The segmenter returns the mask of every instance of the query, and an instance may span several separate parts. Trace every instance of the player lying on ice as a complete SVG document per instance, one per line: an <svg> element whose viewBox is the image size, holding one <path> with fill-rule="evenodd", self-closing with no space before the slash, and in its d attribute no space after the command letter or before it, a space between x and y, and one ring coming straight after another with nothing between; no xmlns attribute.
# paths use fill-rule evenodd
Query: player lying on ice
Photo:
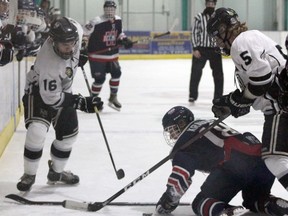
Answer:
<svg viewBox="0 0 288 216"><path fill-rule="evenodd" d="M253 212L265 213L269 215L278 216L288 215L288 202L270 194L271 189L275 178L266 167L261 157L261 143L254 135L249 132L241 133L231 128L224 123L220 123L208 132L202 137L183 150L179 150L172 159L172 171L168 179L167 188L158 202L156 208L157 214L165 214L170 213L177 208L181 198L188 189L192 183L192 178L196 170L210 173L201 187L201 191L196 196L192 203L192 209L196 215L205 216L223 216L242 215L248 209ZM192 112L186 108L181 106L177 106L170 109L164 116L162 120L164 131L164 136L168 144L178 148L186 143L215 120L195 119ZM228 203L241 191L243 199L243 206L232 206Z"/></svg>

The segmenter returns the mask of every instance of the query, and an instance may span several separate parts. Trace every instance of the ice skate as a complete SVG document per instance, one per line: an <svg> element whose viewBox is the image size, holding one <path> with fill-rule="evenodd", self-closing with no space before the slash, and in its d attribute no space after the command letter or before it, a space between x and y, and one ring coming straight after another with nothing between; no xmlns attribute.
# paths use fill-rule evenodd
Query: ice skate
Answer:
<svg viewBox="0 0 288 216"><path fill-rule="evenodd" d="M249 213L249 210L244 208L245 207L239 206L234 206L236 207L231 207L224 210L218 215L221 216L240 216L246 214L248 211Z"/></svg>
<svg viewBox="0 0 288 216"><path fill-rule="evenodd" d="M265 207L267 210L271 215L288 216L288 203L287 201L280 198L274 197L270 197L269 201L265 204Z"/></svg>
<svg viewBox="0 0 288 216"><path fill-rule="evenodd" d="M20 191L26 191L30 190L32 186L35 182L36 175L29 175L24 173L22 177L21 177L19 182L17 184L17 189Z"/></svg>
<svg viewBox="0 0 288 216"><path fill-rule="evenodd" d="M79 177L68 171L64 171L60 173L55 172L52 167L52 162L50 159L48 162L49 167L49 171L47 176L48 182L48 184L52 184L61 183L71 185L78 184L79 182Z"/></svg>
<svg viewBox="0 0 288 216"><path fill-rule="evenodd" d="M108 106L109 106L114 109L118 111L120 111L120 110L122 106L120 102L119 102L117 98L117 94L111 94L109 100L108 98L109 103L108 101Z"/></svg>

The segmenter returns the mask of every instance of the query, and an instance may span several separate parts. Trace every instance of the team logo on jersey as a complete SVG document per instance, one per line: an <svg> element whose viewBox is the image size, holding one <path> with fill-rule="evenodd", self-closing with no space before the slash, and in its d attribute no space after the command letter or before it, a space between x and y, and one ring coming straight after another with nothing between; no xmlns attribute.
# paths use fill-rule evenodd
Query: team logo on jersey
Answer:
<svg viewBox="0 0 288 216"><path fill-rule="evenodd" d="M65 74L69 77L67 78L71 78L73 75L73 71L71 67L66 67L66 69Z"/></svg>
<svg viewBox="0 0 288 216"><path fill-rule="evenodd" d="M111 31L107 31L104 36L103 41L106 42L106 46L115 46L116 44L117 36L118 32L117 34L118 31L113 30Z"/></svg>
<svg viewBox="0 0 288 216"><path fill-rule="evenodd" d="M46 118L48 115L48 111L44 109L40 108L40 115L41 117Z"/></svg>

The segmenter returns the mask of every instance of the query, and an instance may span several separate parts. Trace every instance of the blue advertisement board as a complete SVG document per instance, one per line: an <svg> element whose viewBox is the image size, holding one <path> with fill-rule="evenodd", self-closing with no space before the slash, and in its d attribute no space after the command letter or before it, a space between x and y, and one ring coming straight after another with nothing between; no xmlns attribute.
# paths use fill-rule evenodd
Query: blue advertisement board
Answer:
<svg viewBox="0 0 288 216"><path fill-rule="evenodd" d="M121 54L190 54L192 51L190 39L190 32L186 31L187 32L173 32L168 35L161 37L153 39L157 34L163 34L158 32L138 31L129 31L124 33L132 40L136 42L131 49L127 49L121 48L120 51Z"/></svg>
<svg viewBox="0 0 288 216"><path fill-rule="evenodd" d="M150 40L149 42L150 36L150 32L148 31L127 31L129 32L125 32L125 33L129 39L130 39L134 42L136 42L131 49L127 49L121 48L120 51L121 54L150 54Z"/></svg>

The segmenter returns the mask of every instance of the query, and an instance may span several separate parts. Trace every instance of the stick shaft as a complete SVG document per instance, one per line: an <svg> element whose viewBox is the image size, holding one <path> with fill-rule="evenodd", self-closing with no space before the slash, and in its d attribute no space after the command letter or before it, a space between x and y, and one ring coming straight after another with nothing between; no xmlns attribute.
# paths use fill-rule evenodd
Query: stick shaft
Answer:
<svg viewBox="0 0 288 216"><path fill-rule="evenodd" d="M99 113L99 111L96 106L94 106L95 114L96 112L97 119L99 123L104 140L110 157L114 170L117 176L118 179L118 177L117 172L114 160L110 149L106 135L103 127L101 119ZM81 70L82 70L86 85L89 92L90 96L92 96L92 92L90 88L87 76L83 66L81 66Z"/></svg>
<svg viewBox="0 0 288 216"><path fill-rule="evenodd" d="M131 43L135 44L147 41L150 41L154 39L162 37L166 35L169 35L170 33L170 31L167 31L167 32L155 35L154 37L148 37L140 40L134 41ZM121 45L115 45L117 46L106 48L92 53L95 54L99 54L113 50L118 49L123 46Z"/></svg>
<svg viewBox="0 0 288 216"><path fill-rule="evenodd" d="M112 196L102 203L96 202L92 204L90 204L90 206L97 205L101 204L101 208L107 205L122 194L132 187L145 178L150 174L161 166L165 163L175 155L178 150L179 152L179 150L187 147L199 139L217 125L229 116L230 115L227 115L219 118L206 128L191 139L182 146L180 147L182 148L175 149L167 156L160 161L148 170L138 177L131 182ZM96 211L100 209L100 208L96 210L94 211ZM94 207L90 208L93 209L93 208Z"/></svg>

